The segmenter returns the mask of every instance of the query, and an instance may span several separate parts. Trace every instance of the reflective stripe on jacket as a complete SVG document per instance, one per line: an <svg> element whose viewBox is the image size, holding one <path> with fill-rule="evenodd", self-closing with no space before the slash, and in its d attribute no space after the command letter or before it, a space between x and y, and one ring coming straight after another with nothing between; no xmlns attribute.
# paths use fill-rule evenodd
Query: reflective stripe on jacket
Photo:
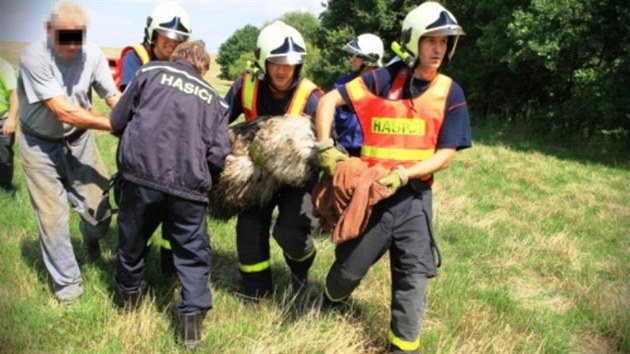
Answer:
<svg viewBox="0 0 630 354"><path fill-rule="evenodd" d="M151 60L150 55L146 48L143 44L136 44L134 45L125 47L121 52L120 57L117 62L114 80L116 87L120 89L121 82L122 78L124 59L125 55L131 50L134 51L140 60L142 65L146 64Z"/></svg>
<svg viewBox="0 0 630 354"><path fill-rule="evenodd" d="M352 81L346 85L347 90L362 127L364 136L364 142L361 151L361 159L365 161L371 166L379 163L387 168L393 168L397 165L408 167L420 161L426 160L435 153L439 133L445 114L446 101L453 79L439 73L426 90L416 99L400 99L390 100L379 97L370 92L362 78Z"/></svg>
<svg viewBox="0 0 630 354"><path fill-rule="evenodd" d="M258 116L257 107L257 100L260 81L255 76L247 72L243 73L243 81L241 91L241 99L243 111L246 121L248 121ZM306 78L302 78L299 83L294 93L286 113L290 115L300 115L304 109L312 92L319 88L312 82Z"/></svg>

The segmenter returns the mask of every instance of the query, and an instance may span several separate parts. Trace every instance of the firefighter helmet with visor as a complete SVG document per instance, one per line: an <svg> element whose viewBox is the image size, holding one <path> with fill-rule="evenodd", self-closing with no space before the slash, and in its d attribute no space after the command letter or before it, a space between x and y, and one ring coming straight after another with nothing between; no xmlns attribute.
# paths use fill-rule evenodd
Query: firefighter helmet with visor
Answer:
<svg viewBox="0 0 630 354"><path fill-rule="evenodd" d="M343 50L364 60L365 64L368 66L382 66L382 59L384 52L383 42L378 36L368 33L360 35L346 44L343 48Z"/></svg>
<svg viewBox="0 0 630 354"><path fill-rule="evenodd" d="M181 42L186 41L189 39L191 32L191 23L187 12L177 4L172 2L159 4L155 7L151 15L147 19L147 24L145 28L145 38L148 43L152 43L155 39L155 32L156 32L168 38Z"/></svg>
<svg viewBox="0 0 630 354"><path fill-rule="evenodd" d="M427 1L409 12L403 20L401 37L402 49L411 55L414 61L418 58L418 42L421 37L426 36L448 36L447 56L450 60L454 54L457 43L460 35L465 34L462 28L458 23L453 14L437 2Z"/></svg>
<svg viewBox="0 0 630 354"><path fill-rule="evenodd" d="M262 29L258 36L256 45L255 54L256 59L261 70L266 71L265 62L268 61L276 64L297 65L303 64L307 54L305 42L301 34L293 27L288 25L281 21L275 21Z"/></svg>

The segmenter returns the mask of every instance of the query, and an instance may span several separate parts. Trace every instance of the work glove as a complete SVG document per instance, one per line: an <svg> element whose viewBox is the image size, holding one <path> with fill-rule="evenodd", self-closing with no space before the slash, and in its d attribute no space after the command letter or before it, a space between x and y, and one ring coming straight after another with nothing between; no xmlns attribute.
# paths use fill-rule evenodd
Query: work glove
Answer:
<svg viewBox="0 0 630 354"><path fill-rule="evenodd" d="M348 159L348 156L344 154L340 151L334 147L333 139L329 139L315 144L315 148L317 151L317 164L328 176L333 176L335 171L336 165L339 161L341 161Z"/></svg>
<svg viewBox="0 0 630 354"><path fill-rule="evenodd" d="M408 183L408 175L405 169L401 166L397 166L391 170L389 174L381 178L376 182L388 188L387 198L392 195L399 189L404 186Z"/></svg>

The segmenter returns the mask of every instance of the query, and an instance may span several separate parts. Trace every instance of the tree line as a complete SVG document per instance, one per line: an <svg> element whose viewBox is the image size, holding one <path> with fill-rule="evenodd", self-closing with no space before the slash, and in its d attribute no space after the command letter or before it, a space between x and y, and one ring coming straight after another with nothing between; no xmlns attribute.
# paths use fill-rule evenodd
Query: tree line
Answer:
<svg viewBox="0 0 630 354"><path fill-rule="evenodd" d="M473 120L480 123L495 121L519 123L545 133L577 133L585 137L601 136L627 142L630 125L630 8L620 0L459 0L442 2L455 16L467 34L460 39L453 61L445 64L442 71L456 79L465 90ZM329 0L325 11L317 18L309 13L293 12L284 14L280 19L300 30L308 44L308 60L302 73L325 89L329 89L334 81L349 70L349 57L340 48L358 34L369 32L381 36L386 47L385 62L393 56L389 46L394 41L399 41L401 22L409 11L420 3L416 0ZM220 46L217 58L223 78L233 80L243 71L248 60L252 60L259 28L247 25L237 31Z"/></svg>

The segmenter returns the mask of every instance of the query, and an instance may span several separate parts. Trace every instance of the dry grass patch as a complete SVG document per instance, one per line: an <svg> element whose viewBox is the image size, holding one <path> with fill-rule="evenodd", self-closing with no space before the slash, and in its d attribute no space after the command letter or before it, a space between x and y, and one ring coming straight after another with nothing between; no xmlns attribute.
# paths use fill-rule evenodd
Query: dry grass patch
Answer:
<svg viewBox="0 0 630 354"><path fill-rule="evenodd" d="M112 316L112 323L103 327L110 333L105 337L118 337L120 340L120 346L126 352L148 352L151 348L155 348L155 333L167 333L170 325L167 316L163 313L155 311L155 299L151 296L146 296L140 308L135 311Z"/></svg>
<svg viewBox="0 0 630 354"><path fill-rule="evenodd" d="M558 293L560 284L539 276L532 272L530 272L521 277L515 277L509 280L512 285L512 297L519 301L523 308L531 310L539 310L541 309L550 311L555 314L559 315L563 314L570 309L575 307L575 303L574 299L566 298Z"/></svg>
<svg viewBox="0 0 630 354"><path fill-rule="evenodd" d="M625 326L630 329L630 306L630 287L628 282L622 283L615 283L607 282L602 280L590 285L590 292L586 300L590 302L592 307L597 309L605 313L612 313L625 318L626 322Z"/></svg>
<svg viewBox="0 0 630 354"><path fill-rule="evenodd" d="M462 316L455 329L456 343L448 350L442 346L438 352L451 353L520 353L523 346L529 343L539 343L536 345L541 345L541 338L535 338L534 334L513 329L508 322L504 321L501 316L497 316L492 310L488 309L482 304L474 300L469 300L465 306L466 311Z"/></svg>
<svg viewBox="0 0 630 354"><path fill-rule="evenodd" d="M573 336L572 341L574 343L573 348L573 353L578 354L621 354L623 353L613 348L608 340L597 333L591 332Z"/></svg>
<svg viewBox="0 0 630 354"><path fill-rule="evenodd" d="M581 271L583 265L581 261L582 255L582 242L571 237L566 232L562 232L550 235L541 235L536 238L536 248L545 251L552 256L552 258L561 263L569 265L569 269L576 272Z"/></svg>

